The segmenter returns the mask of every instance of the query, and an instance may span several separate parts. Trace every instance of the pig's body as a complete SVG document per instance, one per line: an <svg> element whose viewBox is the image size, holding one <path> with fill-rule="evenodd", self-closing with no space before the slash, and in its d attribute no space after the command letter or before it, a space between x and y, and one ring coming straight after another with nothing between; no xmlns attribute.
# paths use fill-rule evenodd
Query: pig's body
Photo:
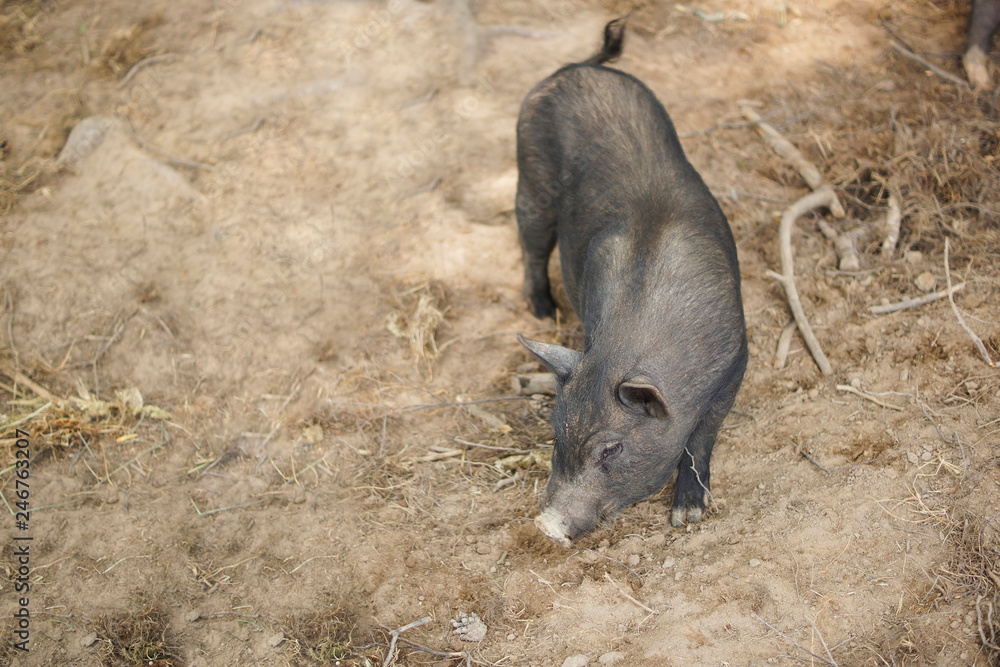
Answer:
<svg viewBox="0 0 1000 667"><path fill-rule="evenodd" d="M523 343L555 372L560 383L554 420L556 439L552 473L537 524L549 537L566 544L608 516L657 492L678 468L672 523L700 520L709 483L709 460L719 426L731 407L744 373L747 356L738 262L731 232L719 205L685 157L669 117L651 92L633 76L600 65L621 50L621 26L609 23L603 51L586 63L566 66L536 86L524 100L518 124L518 221L525 264L525 292L537 317L551 315L554 309L546 269L549 256L558 238L564 286L584 328L584 352L522 339Z"/></svg>

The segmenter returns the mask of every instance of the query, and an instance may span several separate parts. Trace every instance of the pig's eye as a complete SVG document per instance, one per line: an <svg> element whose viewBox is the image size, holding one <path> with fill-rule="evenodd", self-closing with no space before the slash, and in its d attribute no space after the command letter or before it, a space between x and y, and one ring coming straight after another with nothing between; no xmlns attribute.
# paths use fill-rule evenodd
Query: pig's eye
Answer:
<svg viewBox="0 0 1000 667"><path fill-rule="evenodd" d="M605 464L610 462L619 456L623 449L622 443L617 443L603 449L600 456L600 463Z"/></svg>

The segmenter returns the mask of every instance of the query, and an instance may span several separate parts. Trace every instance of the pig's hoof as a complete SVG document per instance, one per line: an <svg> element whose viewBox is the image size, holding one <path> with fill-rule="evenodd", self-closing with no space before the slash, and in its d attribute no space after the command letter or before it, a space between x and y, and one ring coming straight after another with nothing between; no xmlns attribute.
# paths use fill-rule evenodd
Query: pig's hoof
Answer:
<svg viewBox="0 0 1000 667"><path fill-rule="evenodd" d="M546 511L537 516L534 520L535 524L543 534L567 548L571 547L571 540L569 535L568 526L564 519Z"/></svg>
<svg viewBox="0 0 1000 667"><path fill-rule="evenodd" d="M529 295L529 303L532 312L536 318L541 319L554 318L556 310L556 305L550 294L546 292L542 294Z"/></svg>
<svg viewBox="0 0 1000 667"><path fill-rule="evenodd" d="M700 507L695 506L693 507L676 507L672 509L671 516L671 525L674 527L681 527L687 523L697 523L702 519L703 511Z"/></svg>
<svg viewBox="0 0 1000 667"><path fill-rule="evenodd" d="M992 79L987 67L987 57L980 49L973 47L966 52L963 57L963 65L969 80L975 89L980 90L992 90Z"/></svg>

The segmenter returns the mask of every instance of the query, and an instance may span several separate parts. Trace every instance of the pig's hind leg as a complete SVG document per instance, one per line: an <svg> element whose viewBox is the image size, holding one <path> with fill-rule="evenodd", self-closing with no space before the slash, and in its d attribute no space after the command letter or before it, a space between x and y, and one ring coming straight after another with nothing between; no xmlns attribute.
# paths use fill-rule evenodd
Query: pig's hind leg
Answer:
<svg viewBox="0 0 1000 667"><path fill-rule="evenodd" d="M550 195L531 192L531 188L526 185L525 175L523 173L519 179L516 203L516 213L524 267L523 293L536 317L542 319L555 316L556 306L552 296L548 272L549 259L557 241L556 213L554 203Z"/></svg>

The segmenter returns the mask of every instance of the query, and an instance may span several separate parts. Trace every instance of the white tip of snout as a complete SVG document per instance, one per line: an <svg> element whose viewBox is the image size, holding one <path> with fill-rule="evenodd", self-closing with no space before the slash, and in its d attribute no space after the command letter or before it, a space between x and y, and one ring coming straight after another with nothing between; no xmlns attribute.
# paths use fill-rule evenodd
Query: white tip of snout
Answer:
<svg viewBox="0 0 1000 667"><path fill-rule="evenodd" d="M534 523L543 534L567 548L571 547L571 541L568 535L568 525L562 517L548 511L544 511L534 519Z"/></svg>

